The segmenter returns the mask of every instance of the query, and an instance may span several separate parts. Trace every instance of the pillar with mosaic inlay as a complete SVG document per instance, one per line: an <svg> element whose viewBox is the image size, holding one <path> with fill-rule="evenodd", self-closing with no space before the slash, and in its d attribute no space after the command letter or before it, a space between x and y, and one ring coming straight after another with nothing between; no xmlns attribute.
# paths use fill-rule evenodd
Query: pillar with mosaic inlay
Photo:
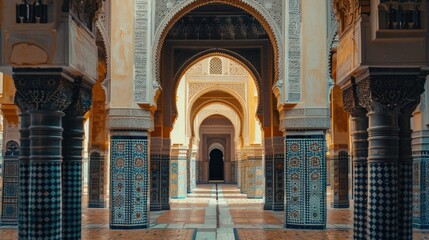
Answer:
<svg viewBox="0 0 429 240"><path fill-rule="evenodd" d="M285 169L285 190L286 196L285 203L285 228L325 229L326 225L326 149L325 136L323 131L310 130L303 132L286 132L285 148L286 154L284 165Z"/></svg>
<svg viewBox="0 0 429 240"><path fill-rule="evenodd" d="M285 156L284 152L285 150L284 141L284 137L280 136L275 136L277 137L273 137L273 148L274 152L273 159L273 177L274 181L273 192L273 211L284 211L284 199L285 195L284 188L284 160Z"/></svg>
<svg viewBox="0 0 429 240"><path fill-rule="evenodd" d="M358 100L355 85L343 90L343 99L345 110L351 115L351 121L350 130L352 137L352 150L354 197L353 196L354 203L354 227L353 233L354 239L367 239L367 215L368 193L368 131L367 133L368 125L367 110L358 105Z"/></svg>
<svg viewBox="0 0 429 240"><path fill-rule="evenodd" d="M368 139L369 144L368 153L368 199L367 214L368 238L375 239L390 239L398 237L402 239L412 239L411 211L412 207L411 143L410 119L411 113L420 101L420 95L424 90L424 78L420 78L420 69L384 69L370 68L356 79L357 91L359 98L359 104L367 109L369 118Z"/></svg>
<svg viewBox="0 0 429 240"><path fill-rule="evenodd" d="M68 108L64 110L65 115L62 122L64 131L63 130L62 152L63 156L61 178L63 203L62 201L62 222L63 239L81 239L82 193L82 167L83 161L82 157L84 134L83 124L84 116L91 106L92 102L92 94L91 90L81 86L81 79L75 79L74 86L74 92L72 102Z"/></svg>
<svg viewBox="0 0 429 240"><path fill-rule="evenodd" d="M74 92L74 87L70 79L73 79L59 69L52 69L52 71L36 69L29 71L26 69L15 69L13 77L17 91L15 97L15 102L22 111L26 111L30 117L29 128L30 149L29 162L29 173L28 220L27 237L33 239L61 239L63 234L62 225L62 205L63 201L62 194L61 164L62 160L62 135L63 131L62 120L64 115L63 110L71 104Z"/></svg>
<svg viewBox="0 0 429 240"><path fill-rule="evenodd" d="M149 201L149 168L150 164L148 147L149 143L149 133L143 130L125 131L119 129L111 131L111 138L110 177L111 190L110 195L110 229L140 229L149 227Z"/></svg>

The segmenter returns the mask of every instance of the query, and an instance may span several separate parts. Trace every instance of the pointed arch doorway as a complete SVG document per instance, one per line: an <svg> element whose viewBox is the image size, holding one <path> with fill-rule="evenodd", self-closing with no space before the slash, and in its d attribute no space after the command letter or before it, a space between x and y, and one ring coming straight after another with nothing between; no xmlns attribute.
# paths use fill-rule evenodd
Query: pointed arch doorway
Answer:
<svg viewBox="0 0 429 240"><path fill-rule="evenodd" d="M222 151L218 149L213 149L212 151L211 149L209 156L210 156L209 161L209 180L212 181L224 181L224 156Z"/></svg>

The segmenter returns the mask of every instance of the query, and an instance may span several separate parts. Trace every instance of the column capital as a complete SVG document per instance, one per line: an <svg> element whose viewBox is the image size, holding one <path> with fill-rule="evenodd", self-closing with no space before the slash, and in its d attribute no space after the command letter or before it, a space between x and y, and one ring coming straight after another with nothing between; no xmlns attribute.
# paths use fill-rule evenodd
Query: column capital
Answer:
<svg viewBox="0 0 429 240"><path fill-rule="evenodd" d="M81 78L77 78L74 84L73 95L71 104L66 108L64 112L65 112L66 116L70 116L81 117L85 115L89 110L91 107L93 101L92 97L92 93L91 89L84 88L81 84L82 83L82 79Z"/></svg>
<svg viewBox="0 0 429 240"><path fill-rule="evenodd" d="M359 101L358 97L356 93L356 85L352 85L347 88L343 90L343 98L344 110L348 113L353 117L365 117L367 112L363 107L359 106Z"/></svg>
<svg viewBox="0 0 429 240"><path fill-rule="evenodd" d="M412 113L420 101L420 96L424 91L425 78L420 69L396 69L370 68L362 74L361 80L356 81L356 93L359 98L359 105L363 107L368 111L386 111L401 112L403 113L408 112Z"/></svg>
<svg viewBox="0 0 429 240"><path fill-rule="evenodd" d="M57 69L14 69L13 77L16 89L15 99L15 103L22 111L37 110L62 111L70 105L72 101L74 91L73 78L61 69Z"/></svg>

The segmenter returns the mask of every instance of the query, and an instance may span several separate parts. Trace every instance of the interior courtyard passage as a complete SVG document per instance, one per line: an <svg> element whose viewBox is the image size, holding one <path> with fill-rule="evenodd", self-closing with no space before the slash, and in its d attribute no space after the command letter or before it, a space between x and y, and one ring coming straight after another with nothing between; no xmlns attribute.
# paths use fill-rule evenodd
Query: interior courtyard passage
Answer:
<svg viewBox="0 0 429 240"><path fill-rule="evenodd" d="M151 224L149 229L127 230L109 230L109 210L105 208L88 208L84 206L82 214L82 239L87 240L125 240L158 240L162 239L175 240L258 240L270 239L305 240L324 240L328 239L336 240L353 239L353 208L345 209L336 209L328 207L327 230L297 230L284 228L284 217L282 211L263 211L263 199L248 199L245 194L240 193L240 189L236 185L219 183L197 185L196 189L185 199L172 199L170 211L150 211ZM0 240L15 240L17 235L17 226L0 226ZM429 239L429 231L414 229L413 239ZM332 198L328 189L328 201ZM87 200L87 193L83 197Z"/></svg>

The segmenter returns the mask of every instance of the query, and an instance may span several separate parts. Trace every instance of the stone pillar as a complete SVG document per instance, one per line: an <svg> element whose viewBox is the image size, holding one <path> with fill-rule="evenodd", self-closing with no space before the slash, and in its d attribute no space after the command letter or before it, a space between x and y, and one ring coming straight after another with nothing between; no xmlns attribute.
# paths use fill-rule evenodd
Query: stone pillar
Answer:
<svg viewBox="0 0 429 240"><path fill-rule="evenodd" d="M29 191L28 202L28 228L27 230L29 239L61 239L63 234L62 227L62 194L61 173L62 151L62 134L63 130L62 125L63 110L71 104L72 100L74 86L69 80L70 76L65 77L65 72L58 72L56 68L51 71L43 70L37 74L32 73L39 71L33 68L31 73L27 73L29 69L15 69L14 80L17 91L15 97L15 102L22 111L27 111L30 117L29 131L30 147Z"/></svg>
<svg viewBox="0 0 429 240"><path fill-rule="evenodd" d="M273 170L274 172L273 151L272 138L265 137L267 138L263 139L265 140L265 189L265 197L264 210L273 210L274 198L274 176Z"/></svg>
<svg viewBox="0 0 429 240"><path fill-rule="evenodd" d="M354 196L354 231L353 233L354 239L363 240L367 240L367 215L368 193L368 135L367 131L368 127L368 122L367 111L358 105L358 100L356 92L356 88L353 86L343 90L343 100L345 109L351 116L351 123L350 130L352 137L353 174Z"/></svg>
<svg viewBox="0 0 429 240"><path fill-rule="evenodd" d="M149 133L143 130L135 131L122 131L118 129L111 132L110 178L111 189L110 196L110 229L140 229L149 227L149 193L149 168L150 164L148 147L149 143ZM112 125L112 119L110 124Z"/></svg>
<svg viewBox="0 0 429 240"><path fill-rule="evenodd" d="M62 234L63 239L81 239L81 226L82 204L82 168L83 160L82 156L84 135L83 122L83 116L90 109L92 102L92 94L90 89L85 89L80 86L81 82L80 79L76 79L73 100L72 104L64 111L66 115L63 119L63 133L62 152L63 156L61 177L62 179L62 196L63 200L62 205Z"/></svg>
<svg viewBox="0 0 429 240"><path fill-rule="evenodd" d="M187 148L178 147L171 150L170 171L170 195L172 199L185 199L187 196Z"/></svg>
<svg viewBox="0 0 429 240"><path fill-rule="evenodd" d="M413 135L413 227L420 229L429 229L429 182L426 180L429 179L429 130L421 130L423 131L414 132Z"/></svg>
<svg viewBox="0 0 429 240"><path fill-rule="evenodd" d="M273 178L274 182L273 193L273 211L284 211L284 203L285 205L284 198L285 197L284 190L284 169L285 171L284 164L285 159L284 150L285 152L284 143L284 137L273 137L273 147L274 151L273 160Z"/></svg>
<svg viewBox="0 0 429 240"><path fill-rule="evenodd" d="M411 216L411 142L409 126L410 115L420 100L420 95L424 90L424 79L419 77L420 69L370 69L357 80L357 96L359 96L359 104L367 109L369 121L368 136L369 147L368 154L368 217L367 239L408 239L412 239Z"/></svg>
<svg viewBox="0 0 429 240"><path fill-rule="evenodd" d="M18 195L19 187L18 189L19 169L19 145L16 141L4 139L6 140L3 165L3 172L2 176L3 178L2 187L3 191L2 196L2 208L1 217L0 221L1 225L16 225L18 222Z"/></svg>
<svg viewBox="0 0 429 240"><path fill-rule="evenodd" d="M287 132L286 139L286 145L285 172L286 176L285 181L286 202L285 209L285 228L292 228L323 229L326 227L326 148L324 132L320 131L309 132Z"/></svg>
<svg viewBox="0 0 429 240"><path fill-rule="evenodd" d="M106 152L96 147L92 147L92 151L90 154L89 168L89 172L88 201L88 208L106 208L106 203L105 199L106 195L106 173L107 169L106 162Z"/></svg>

